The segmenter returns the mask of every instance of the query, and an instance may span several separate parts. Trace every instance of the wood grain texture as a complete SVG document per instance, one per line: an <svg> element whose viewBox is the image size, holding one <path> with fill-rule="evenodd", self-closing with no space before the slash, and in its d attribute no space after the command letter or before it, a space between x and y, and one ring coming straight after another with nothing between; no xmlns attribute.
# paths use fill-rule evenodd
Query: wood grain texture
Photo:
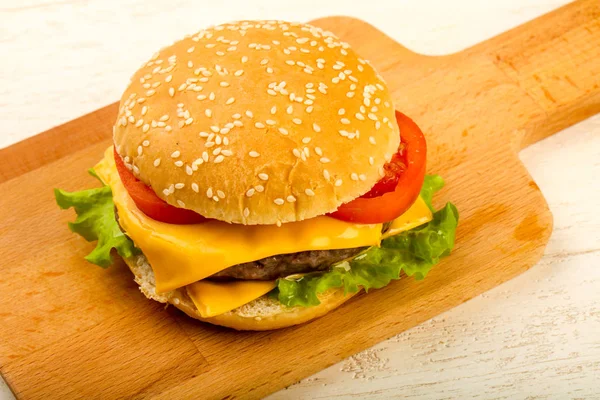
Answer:
<svg viewBox="0 0 600 400"><path fill-rule="evenodd" d="M346 38L381 70L394 90L397 106L413 116L426 129L431 150L430 169L445 175L450 185L437 201L452 198L460 207L463 218L456 253L422 284L405 279L385 289L358 298L330 316L299 328L264 334L239 334L201 326L176 314L158 313L138 295L128 298L134 291L122 268L98 272L84 266L80 257L91 248L61 228L69 217L54 209L50 193L38 189L55 185L73 189L89 184L82 172L98 158L105 143L83 148L33 173L27 173L1 185L9 195L0 205L2 220L24 228L8 232L3 228L0 247L7 256L7 274L0 284L0 293L15 306L6 310L7 323L1 329L0 367L19 396L39 397L46 388L31 387L31 374L21 374L17 371L33 371L39 361L66 350L66 345L86 344L93 347L89 354L102 358L98 364L107 379L116 372L103 357L112 357L104 350L98 325L111 329L120 342L154 340L135 333L136 325L119 322L127 310L147 310L141 313L150 325L165 326L164 320L173 318L197 349L182 346L181 356L193 360L171 387L158 388L141 377L126 386L132 396L158 395L169 398L203 394L260 396L423 321L490 288L527 268L540 256L552 223L542 198L515 155L520 145L552 133L553 112L568 109L568 125L598 110L596 74L578 84L584 89L581 95L559 98L560 108L547 108L532 95L539 87L525 85L526 77L511 76L502 71L497 44L443 58L427 58L410 53L372 28L355 20L328 19L317 22ZM523 38L530 34L548 39L557 34L555 24L560 15L553 14L510 34ZM42 265L62 265L56 270L45 271L34 268L39 259L22 259L31 243L42 243L54 251ZM585 24L565 27L561 35L573 34L585 46L599 42ZM59 365L40 363L48 375L80 382L86 375L71 375ZM102 305L94 312L87 313L81 326L75 311L79 303ZM593 54L582 52L571 60L593 72ZM576 6L597 23L597 11L593 2L581 2ZM91 132L109 132L112 121L97 121ZM67 385L50 387L54 395L74 395ZM25 295L32 281L40 283L41 295ZM259 363L283 366L263 372L251 367ZM56 296L58 288L77 287L64 298ZM84 352L77 352L73 364L87 365ZM12 334L17 327L33 330L18 337ZM80 141L90 125L82 124L78 133ZM45 317L35 325L32 310ZM169 369L148 371L153 378ZM63 171L83 171L65 178ZM542 65L536 66L542 77L547 72ZM16 156L9 147L2 155ZM496 181L484 179L494 171ZM126 299L113 300L115 291ZM59 313L48 308L62 305ZM31 242L23 243L21 237L31 237ZM31 209L31 203L40 206L25 216ZM489 131L498 132L491 141ZM575 5L561 12L573 12ZM527 54L527 48L513 54ZM467 273L463 265L474 266ZM82 383L71 386L84 390ZM172 340L180 338L178 329ZM331 333L323 341L323 332Z"/></svg>

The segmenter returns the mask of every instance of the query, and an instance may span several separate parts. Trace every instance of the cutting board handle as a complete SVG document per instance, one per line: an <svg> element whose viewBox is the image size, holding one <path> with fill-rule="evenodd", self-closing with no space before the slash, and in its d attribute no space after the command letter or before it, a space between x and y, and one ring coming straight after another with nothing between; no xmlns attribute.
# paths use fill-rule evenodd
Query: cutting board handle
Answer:
<svg viewBox="0 0 600 400"><path fill-rule="evenodd" d="M600 112L600 0L579 0L471 48L469 52L483 53L491 57L494 63L534 101L540 106L541 112L531 118L520 137L519 148L525 147L595 114ZM515 114L523 111L515 108Z"/></svg>

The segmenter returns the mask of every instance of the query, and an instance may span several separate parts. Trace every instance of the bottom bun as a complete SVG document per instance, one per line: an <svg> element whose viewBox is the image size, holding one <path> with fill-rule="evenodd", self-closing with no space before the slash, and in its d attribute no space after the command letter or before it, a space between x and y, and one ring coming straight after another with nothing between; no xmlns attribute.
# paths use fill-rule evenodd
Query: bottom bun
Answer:
<svg viewBox="0 0 600 400"><path fill-rule="evenodd" d="M141 292L148 298L163 303L171 304L193 318L213 324L240 330L252 330L257 331L283 328L307 322L322 316L332 310L338 307L357 293L351 293L344 295L343 289L331 290L319 296L320 304L312 307L286 307L276 300L266 295L226 313L214 317L206 318L201 317L196 307L189 296L185 287L157 295L155 288L155 278L149 263L144 255L138 255L124 260L135 276L135 281L139 284Z"/></svg>

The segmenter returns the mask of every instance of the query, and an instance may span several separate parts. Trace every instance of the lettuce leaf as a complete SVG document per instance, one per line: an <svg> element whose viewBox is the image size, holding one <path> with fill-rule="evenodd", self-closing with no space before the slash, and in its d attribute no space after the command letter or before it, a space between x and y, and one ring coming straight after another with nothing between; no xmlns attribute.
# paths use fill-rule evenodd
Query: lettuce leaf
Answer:
<svg viewBox="0 0 600 400"><path fill-rule="evenodd" d="M71 231L80 235L88 241L98 241L97 245L93 251L85 257L86 260L101 267L106 268L113 263L110 251L114 248L123 257L131 257L139 252L133 243L120 229L115 216L115 210L110 187L105 184L103 187L76 192L68 192L58 189L53 190L58 205L62 209L74 208L77 215L75 222L68 223ZM90 174L97 177L91 169Z"/></svg>
<svg viewBox="0 0 600 400"><path fill-rule="evenodd" d="M418 279L423 279L434 265L443 257L449 255L454 245L456 228L458 221L458 211L453 204L447 203L445 207L434 213L432 221L424 225L383 240L380 247L372 247L350 260L336 264L329 272L309 274L297 279L288 278L279 280L275 295L281 303L287 306L314 306L320 304L318 295L330 289L343 287L345 293L355 293L362 287L366 290L382 288L394 280L399 279L401 271ZM444 183L442 178L436 175L426 177L420 194L430 207L433 193L443 187Z"/></svg>

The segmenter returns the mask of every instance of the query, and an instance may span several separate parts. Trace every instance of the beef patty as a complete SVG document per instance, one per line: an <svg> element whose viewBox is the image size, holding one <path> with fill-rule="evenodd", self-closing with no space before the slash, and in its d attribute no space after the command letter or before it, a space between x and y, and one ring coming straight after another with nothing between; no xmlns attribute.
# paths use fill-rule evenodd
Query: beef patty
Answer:
<svg viewBox="0 0 600 400"><path fill-rule="evenodd" d="M333 264L339 261L353 257L366 248L357 248L333 250L318 250L304 251L295 253L276 255L268 257L255 261L234 265L211 276L209 279L231 279L254 280L272 280L294 274L326 270Z"/></svg>

